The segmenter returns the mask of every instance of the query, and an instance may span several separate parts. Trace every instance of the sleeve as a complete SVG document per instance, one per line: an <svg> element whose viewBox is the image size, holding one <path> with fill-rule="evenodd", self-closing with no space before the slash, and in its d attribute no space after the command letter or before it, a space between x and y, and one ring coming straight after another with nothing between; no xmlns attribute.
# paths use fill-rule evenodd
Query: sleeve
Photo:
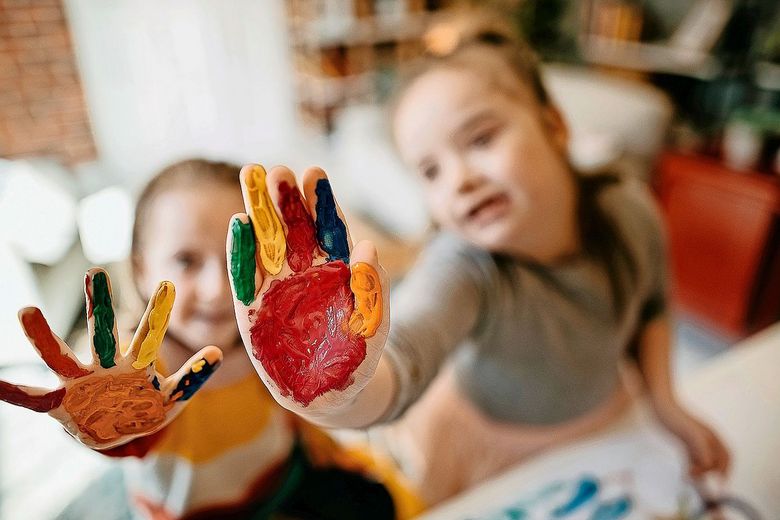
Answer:
<svg viewBox="0 0 780 520"><path fill-rule="evenodd" d="M453 237L439 237L425 250L417 263L400 285L391 295L391 325L384 355L394 369L397 380L397 390L394 401L383 420L390 421L399 417L424 391L448 355L475 329L481 305L484 275L480 276L479 259L480 252L458 242Z"/></svg>
<svg viewBox="0 0 780 520"><path fill-rule="evenodd" d="M668 265L669 259L665 229L662 212L649 191L645 188L646 208L646 215L648 231L648 263L650 271L648 289L640 311L640 322L643 326L668 312L669 290L669 269Z"/></svg>

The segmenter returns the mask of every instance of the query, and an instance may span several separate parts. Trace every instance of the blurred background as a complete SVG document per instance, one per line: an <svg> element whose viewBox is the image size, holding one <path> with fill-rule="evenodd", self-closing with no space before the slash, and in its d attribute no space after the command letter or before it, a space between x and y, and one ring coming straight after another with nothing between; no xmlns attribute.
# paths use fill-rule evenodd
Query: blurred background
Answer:
<svg viewBox="0 0 780 520"><path fill-rule="evenodd" d="M420 52L420 36L430 16L455 5L452 1L400 0L0 0L0 378L20 383L55 385L15 322L19 307L40 305L56 333L76 343L83 326L82 273L93 264L107 266L121 281L129 248L135 194L148 178L170 162L195 156L239 162L285 163L297 171L316 163L328 170L344 207L387 241L385 260L392 274L401 272L428 223L415 183L395 157L384 114L401 66ZM670 244L677 329L676 373L681 376L780 318L780 12L775 0L519 0L499 2L543 58L545 80L572 129L571 161L585 171L613 165L652 184L664 211ZM53 421L25 410L0 405L0 518L91 518L79 505L79 497L117 494L110 478L119 478L104 459L77 446Z"/></svg>

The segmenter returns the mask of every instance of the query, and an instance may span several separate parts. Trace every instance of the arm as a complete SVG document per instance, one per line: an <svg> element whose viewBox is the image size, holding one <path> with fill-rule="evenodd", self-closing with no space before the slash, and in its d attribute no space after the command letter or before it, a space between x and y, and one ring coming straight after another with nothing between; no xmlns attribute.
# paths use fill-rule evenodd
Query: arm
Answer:
<svg viewBox="0 0 780 520"><path fill-rule="evenodd" d="M68 345L53 333L40 310L36 308L24 308L19 313L20 321L26 335L42 359L61 380L60 387L52 391L0 381L0 400L39 412L45 412L60 422L71 435L90 448L105 451L159 431L172 421L221 362L222 354L216 347L206 347L193 356L179 371L167 378L155 371L154 362L165 333L174 297L174 286L169 282L162 282L151 299L127 352L121 352L116 331L110 281L106 272L100 269L90 269L85 278L85 292L87 304L87 328L93 354L91 363L84 364L78 360Z"/></svg>
<svg viewBox="0 0 780 520"><path fill-rule="evenodd" d="M364 241L353 247L344 217L334 198L328 178L323 171L314 167L305 173L301 191L291 170L275 167L268 175L260 165L248 165L240 172L247 213L233 216L227 240L228 263L238 325L245 347L262 381L279 404L312 422L329 427L360 427L396 416L418 396L433 377L446 356L470 331L478 317L479 294L471 272L463 272L452 259L460 257L457 250L445 257L429 250L422 261L404 281L399 300L394 299L393 325L390 331L389 285L372 243Z"/></svg>
<svg viewBox="0 0 780 520"><path fill-rule="evenodd" d="M645 383L653 410L665 427L674 434L685 444L690 460L690 471L693 476L699 476L711 470L726 474L730 463L728 450L715 433L706 425L690 414L678 401L674 391L670 370L671 325L667 316L662 314L646 324L640 334L638 358L639 367Z"/></svg>

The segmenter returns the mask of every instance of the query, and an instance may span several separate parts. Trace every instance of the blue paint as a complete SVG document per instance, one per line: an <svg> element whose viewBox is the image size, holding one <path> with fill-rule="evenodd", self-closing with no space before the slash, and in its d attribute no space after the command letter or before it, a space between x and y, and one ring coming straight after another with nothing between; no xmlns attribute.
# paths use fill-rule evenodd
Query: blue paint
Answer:
<svg viewBox="0 0 780 520"><path fill-rule="evenodd" d="M184 401L192 397L208 379L216 369L220 363L210 364L204 359L204 365L197 373L191 370L183 376L176 387L170 395L178 401ZM177 396L181 391L181 396Z"/></svg>
<svg viewBox="0 0 780 520"><path fill-rule="evenodd" d="M159 391L160 389L160 384L158 379L156 375L155 375L151 381L154 388Z"/></svg>
<svg viewBox="0 0 780 520"><path fill-rule="evenodd" d="M610 502L601 503L593 513L590 518L590 520L617 520L626 516L631 510L633 505L631 499L627 496L622 496Z"/></svg>
<svg viewBox="0 0 780 520"><path fill-rule="evenodd" d="M561 518L569 515L577 510L582 506L596 497L599 489L598 481L589 477L585 477L580 480L572 497L564 504L556 508L552 513L555 518Z"/></svg>
<svg viewBox="0 0 780 520"><path fill-rule="evenodd" d="M328 254L328 261L341 260L345 263L349 264L349 250L346 227L339 217L331 187L327 179L319 179L316 185L315 192L317 197L316 210L317 238L321 248Z"/></svg>
<svg viewBox="0 0 780 520"><path fill-rule="evenodd" d="M512 507L505 510L504 513L503 520L524 520L528 517L528 513L524 508L516 507Z"/></svg>

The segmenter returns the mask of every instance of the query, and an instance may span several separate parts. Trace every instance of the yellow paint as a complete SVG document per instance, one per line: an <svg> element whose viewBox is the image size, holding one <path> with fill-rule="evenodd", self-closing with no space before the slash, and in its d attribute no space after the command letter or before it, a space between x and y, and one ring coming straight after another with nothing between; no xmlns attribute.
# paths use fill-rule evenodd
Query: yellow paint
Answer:
<svg viewBox="0 0 780 520"><path fill-rule="evenodd" d="M191 367L191 371L194 373L197 373L201 371L205 365L206 364L205 360L201 359L193 364Z"/></svg>
<svg viewBox="0 0 780 520"><path fill-rule="evenodd" d="M286 249L286 243L282 227L269 195L266 184L266 173L263 167L259 165L253 165L250 170L245 176L245 183L252 213L251 218L259 246L261 259L264 269L270 274L274 275L280 272L285 259Z"/></svg>
<svg viewBox="0 0 780 520"><path fill-rule="evenodd" d="M147 319L147 325L148 329L146 335L141 344L137 357L132 366L137 369L141 369L146 367L155 361L159 349L162 343L169 322L169 318L175 297L175 289L172 283L168 282L162 282L158 288L154 298L153 305Z"/></svg>
<svg viewBox="0 0 780 520"><path fill-rule="evenodd" d="M355 298L354 309L349 323L351 332L367 337L373 337L382 320L382 297L380 280L377 272L371 265L364 263L357 263L352 267L350 285Z"/></svg>

